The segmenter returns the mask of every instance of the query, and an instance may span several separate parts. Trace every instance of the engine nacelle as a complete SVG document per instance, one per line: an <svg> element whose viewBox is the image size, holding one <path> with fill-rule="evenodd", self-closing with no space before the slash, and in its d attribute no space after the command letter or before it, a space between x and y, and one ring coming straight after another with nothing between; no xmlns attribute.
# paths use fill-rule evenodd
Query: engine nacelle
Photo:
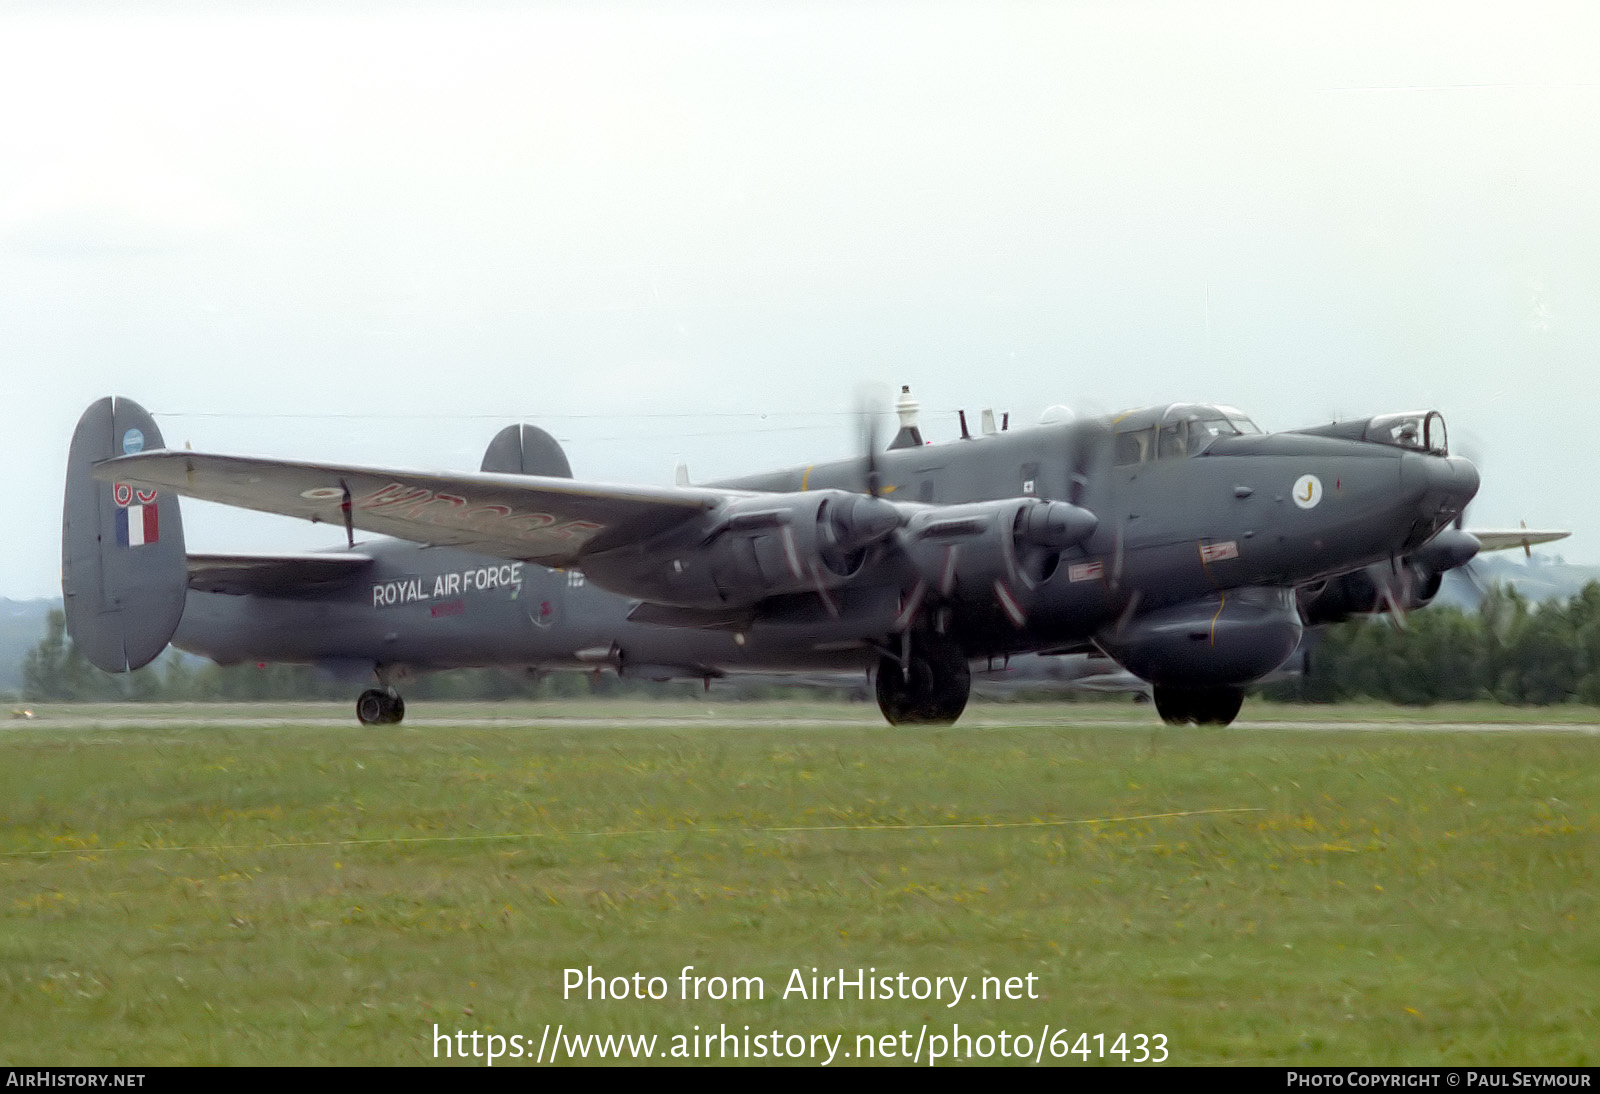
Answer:
<svg viewBox="0 0 1600 1094"><path fill-rule="evenodd" d="M1096 638L1100 647L1133 674L1157 685L1190 689L1241 685L1262 678L1284 663L1298 646L1303 630L1293 590L1280 588L1240 588L1153 612L1107 629Z"/></svg>
<svg viewBox="0 0 1600 1094"><path fill-rule="evenodd" d="M1359 614L1374 614L1394 609L1405 612L1424 607L1439 593L1445 571L1465 565L1478 553L1479 544L1472 534L1448 527L1418 550L1394 563L1377 563L1332 579L1302 594L1302 611L1306 624L1315 625L1339 622Z"/></svg>
<svg viewBox="0 0 1600 1094"><path fill-rule="evenodd" d="M997 597L1014 619L1024 610L1033 590L1053 576L1062 551L1092 536L1098 522L1094 514L1070 503L1029 498L1014 498L920 509L911 516L899 537L907 554L929 588L946 599L975 600Z"/></svg>
<svg viewBox="0 0 1600 1094"><path fill-rule="evenodd" d="M692 525L643 542L583 557L584 569L598 585L654 603L695 608L747 607L772 596L809 591L825 591L846 584L862 570L874 546L888 537L901 524L901 510L888 501L846 491L825 490L799 493L763 495L734 499Z"/></svg>

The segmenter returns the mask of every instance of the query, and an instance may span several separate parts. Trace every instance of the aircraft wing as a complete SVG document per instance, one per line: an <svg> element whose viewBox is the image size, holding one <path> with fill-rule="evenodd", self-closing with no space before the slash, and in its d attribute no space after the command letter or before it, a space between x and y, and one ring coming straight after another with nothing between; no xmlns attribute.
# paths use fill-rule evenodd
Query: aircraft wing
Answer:
<svg viewBox="0 0 1600 1094"><path fill-rule="evenodd" d="M572 564L591 542L611 545L658 533L743 494L701 487L621 486L517 474L412 471L196 453L189 451L158 450L113 458L96 464L93 475L101 480L156 488L188 497L343 526L427 544L449 546L557 567Z"/></svg>
<svg viewBox="0 0 1600 1094"><path fill-rule="evenodd" d="M1521 528L1497 530L1468 530L1479 542L1481 551L1494 551L1520 547L1526 549L1534 545L1555 541L1568 537L1572 533L1564 530L1536 530Z"/></svg>

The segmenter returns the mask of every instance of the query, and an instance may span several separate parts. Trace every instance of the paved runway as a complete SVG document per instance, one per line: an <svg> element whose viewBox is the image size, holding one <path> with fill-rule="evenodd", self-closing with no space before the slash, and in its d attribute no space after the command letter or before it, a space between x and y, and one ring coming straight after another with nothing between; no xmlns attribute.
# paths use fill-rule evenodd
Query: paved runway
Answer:
<svg viewBox="0 0 1600 1094"><path fill-rule="evenodd" d="M875 709L866 705L844 709L837 715L775 716L771 703L746 716L726 707L702 715L651 716L629 711L607 717L543 714L526 710L500 715L462 716L450 713L430 715L425 703L414 704L408 711L404 729L497 728L629 728L652 729L747 728L777 730L858 728L890 731ZM230 706L213 713L191 709L175 714L146 714L131 706L128 713L41 711L34 717L0 721L0 733L10 728L35 730L325 727L367 733L394 732L393 727L361 727L352 716L329 716L322 707L315 716L248 714L248 707ZM1227 732L1282 730L1314 732L1352 731L1408 733L1473 732L1537 732L1600 736L1600 724L1587 722L1441 721L1401 720L1254 720L1247 711ZM956 728L977 730L1021 727L1110 728L1134 731L1195 732L1161 725L1152 710L1147 720L1097 717L1074 718L1059 707L1033 713L1023 708L979 707L965 713ZM918 732L913 727L894 732Z"/></svg>

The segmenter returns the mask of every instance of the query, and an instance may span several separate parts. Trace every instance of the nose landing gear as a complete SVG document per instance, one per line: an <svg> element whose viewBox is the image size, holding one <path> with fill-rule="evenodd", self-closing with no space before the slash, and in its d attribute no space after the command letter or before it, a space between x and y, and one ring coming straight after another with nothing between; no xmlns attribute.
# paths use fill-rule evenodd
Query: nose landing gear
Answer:
<svg viewBox="0 0 1600 1094"><path fill-rule="evenodd" d="M362 693L357 702L356 709L358 720L364 725L389 725L398 724L404 719L405 705L403 698L392 688L370 689Z"/></svg>
<svg viewBox="0 0 1600 1094"><path fill-rule="evenodd" d="M1237 717L1243 703L1243 690L1238 688L1220 687L1201 689L1183 689L1158 686L1153 688L1156 710L1167 724L1177 726L1188 724L1204 726L1228 726Z"/></svg>

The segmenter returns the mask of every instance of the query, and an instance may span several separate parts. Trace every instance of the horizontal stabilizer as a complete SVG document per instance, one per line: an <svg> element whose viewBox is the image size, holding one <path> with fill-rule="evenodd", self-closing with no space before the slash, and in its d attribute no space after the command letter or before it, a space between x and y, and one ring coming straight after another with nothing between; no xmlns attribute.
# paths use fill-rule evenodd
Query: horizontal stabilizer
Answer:
<svg viewBox="0 0 1600 1094"><path fill-rule="evenodd" d="M1494 551L1515 548L1528 548L1532 546L1567 538L1572 533L1564 530L1537 530L1521 528L1522 529L1468 530L1472 536L1478 540L1481 551Z"/></svg>
<svg viewBox="0 0 1600 1094"><path fill-rule="evenodd" d="M373 560L370 556L351 553L304 553L272 555L214 554L188 555L188 588L198 591L236 595L257 595L280 596L317 592L342 585L371 567Z"/></svg>

